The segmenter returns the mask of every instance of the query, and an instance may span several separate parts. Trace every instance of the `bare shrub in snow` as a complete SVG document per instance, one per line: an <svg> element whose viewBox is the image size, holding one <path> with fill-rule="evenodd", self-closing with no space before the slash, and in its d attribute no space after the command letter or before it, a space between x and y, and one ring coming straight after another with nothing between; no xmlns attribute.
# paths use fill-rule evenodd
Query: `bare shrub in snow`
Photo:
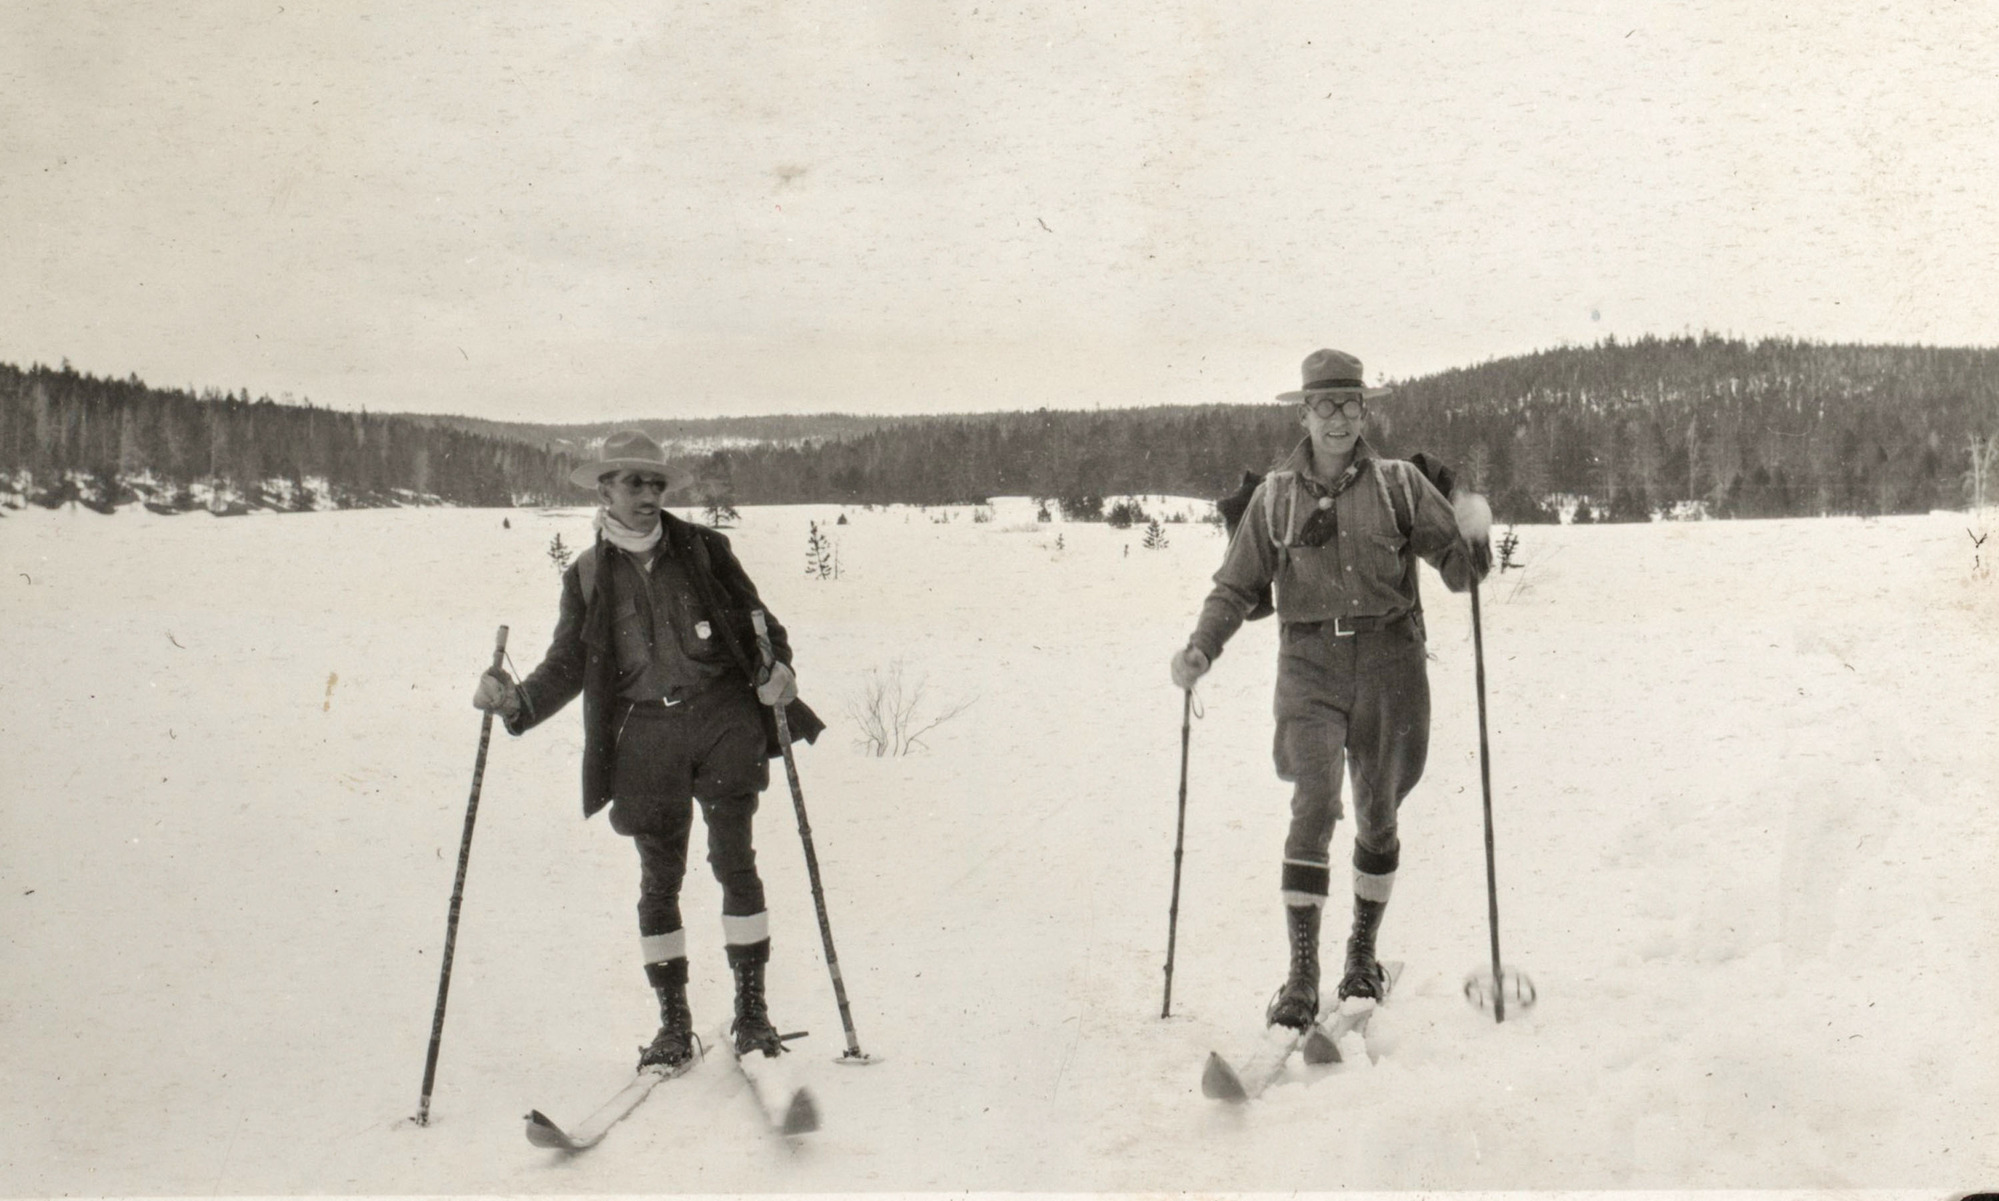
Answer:
<svg viewBox="0 0 1999 1201"><path fill-rule="evenodd" d="M885 669L869 669L859 697L847 704L846 712L863 733L857 744L873 757L902 756L920 746L924 735L968 709L974 700L964 700L933 715L923 714L927 683L920 677L913 681L905 679L902 660L895 660Z"/></svg>

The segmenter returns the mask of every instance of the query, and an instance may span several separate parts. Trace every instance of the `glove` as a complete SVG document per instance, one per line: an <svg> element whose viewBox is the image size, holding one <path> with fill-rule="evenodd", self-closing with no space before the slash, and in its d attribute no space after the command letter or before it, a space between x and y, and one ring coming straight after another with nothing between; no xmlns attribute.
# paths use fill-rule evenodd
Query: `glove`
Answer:
<svg viewBox="0 0 1999 1201"><path fill-rule="evenodd" d="M1175 686L1183 691L1191 690L1201 677L1209 670L1211 663L1207 656L1197 648L1189 645L1172 657L1169 666L1171 677Z"/></svg>
<svg viewBox="0 0 1999 1201"><path fill-rule="evenodd" d="M1455 476L1451 469L1441 461L1425 453L1419 452L1411 456L1410 461L1447 499L1452 496L1455 486Z"/></svg>
<svg viewBox="0 0 1999 1201"><path fill-rule="evenodd" d="M780 660L772 663L763 682L757 686L757 695L760 702L773 708L785 706L797 697L796 677L791 667Z"/></svg>
<svg viewBox="0 0 1999 1201"><path fill-rule="evenodd" d="M1489 572L1491 563L1490 530L1492 518L1488 503L1478 494L1467 491L1452 498L1454 514L1459 531L1471 548L1474 567L1481 578Z"/></svg>
<svg viewBox="0 0 1999 1201"><path fill-rule="evenodd" d="M1454 497L1452 503L1458 529L1468 540L1483 541L1488 539L1492 518L1489 506L1483 497L1476 493L1467 491Z"/></svg>
<svg viewBox="0 0 1999 1201"><path fill-rule="evenodd" d="M484 711L498 713L504 717L511 717L519 711L520 703L517 687L504 672L489 668L480 678L472 700L474 707Z"/></svg>

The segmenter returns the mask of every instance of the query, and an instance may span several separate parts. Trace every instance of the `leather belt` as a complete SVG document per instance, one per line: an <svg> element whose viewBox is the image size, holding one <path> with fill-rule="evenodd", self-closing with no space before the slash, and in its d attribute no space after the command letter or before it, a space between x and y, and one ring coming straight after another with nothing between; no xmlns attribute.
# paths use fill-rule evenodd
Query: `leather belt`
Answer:
<svg viewBox="0 0 1999 1201"><path fill-rule="evenodd" d="M1400 627L1412 618L1413 610L1406 610L1395 614L1341 616L1320 621L1287 623L1285 628L1306 634L1329 630L1336 637L1350 637L1358 633L1376 632Z"/></svg>

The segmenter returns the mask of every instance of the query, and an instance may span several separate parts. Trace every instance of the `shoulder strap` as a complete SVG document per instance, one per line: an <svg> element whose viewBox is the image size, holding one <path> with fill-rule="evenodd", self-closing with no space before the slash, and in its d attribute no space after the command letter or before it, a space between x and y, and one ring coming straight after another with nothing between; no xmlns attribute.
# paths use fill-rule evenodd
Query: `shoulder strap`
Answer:
<svg viewBox="0 0 1999 1201"><path fill-rule="evenodd" d="M1289 547L1296 534L1297 503L1296 488L1296 473L1291 471L1274 471L1264 479L1266 527L1273 542L1281 554ZM1286 501L1285 519L1281 528L1276 516L1277 496L1280 489L1285 493Z"/></svg>
<svg viewBox="0 0 1999 1201"><path fill-rule="evenodd" d="M1377 477L1391 473L1395 476L1395 486L1390 487L1385 479L1381 479L1380 483L1396 519L1398 529L1405 539L1413 535L1413 517L1415 502L1409 475L1414 466L1403 460L1378 460L1377 465Z"/></svg>
<svg viewBox="0 0 1999 1201"><path fill-rule="evenodd" d="M594 544L579 555L576 561L582 598L586 606L590 603L595 587L595 559L600 550L600 545Z"/></svg>

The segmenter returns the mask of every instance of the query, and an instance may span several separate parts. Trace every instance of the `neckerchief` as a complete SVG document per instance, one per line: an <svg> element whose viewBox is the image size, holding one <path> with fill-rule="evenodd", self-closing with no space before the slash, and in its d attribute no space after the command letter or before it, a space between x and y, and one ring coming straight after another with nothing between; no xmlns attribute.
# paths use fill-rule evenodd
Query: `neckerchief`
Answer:
<svg viewBox="0 0 1999 1201"><path fill-rule="evenodd" d="M611 514L606 507L599 507L593 520L593 526L613 545L644 560L659 543L663 533L664 521L658 522L649 533L642 534L626 526Z"/></svg>

